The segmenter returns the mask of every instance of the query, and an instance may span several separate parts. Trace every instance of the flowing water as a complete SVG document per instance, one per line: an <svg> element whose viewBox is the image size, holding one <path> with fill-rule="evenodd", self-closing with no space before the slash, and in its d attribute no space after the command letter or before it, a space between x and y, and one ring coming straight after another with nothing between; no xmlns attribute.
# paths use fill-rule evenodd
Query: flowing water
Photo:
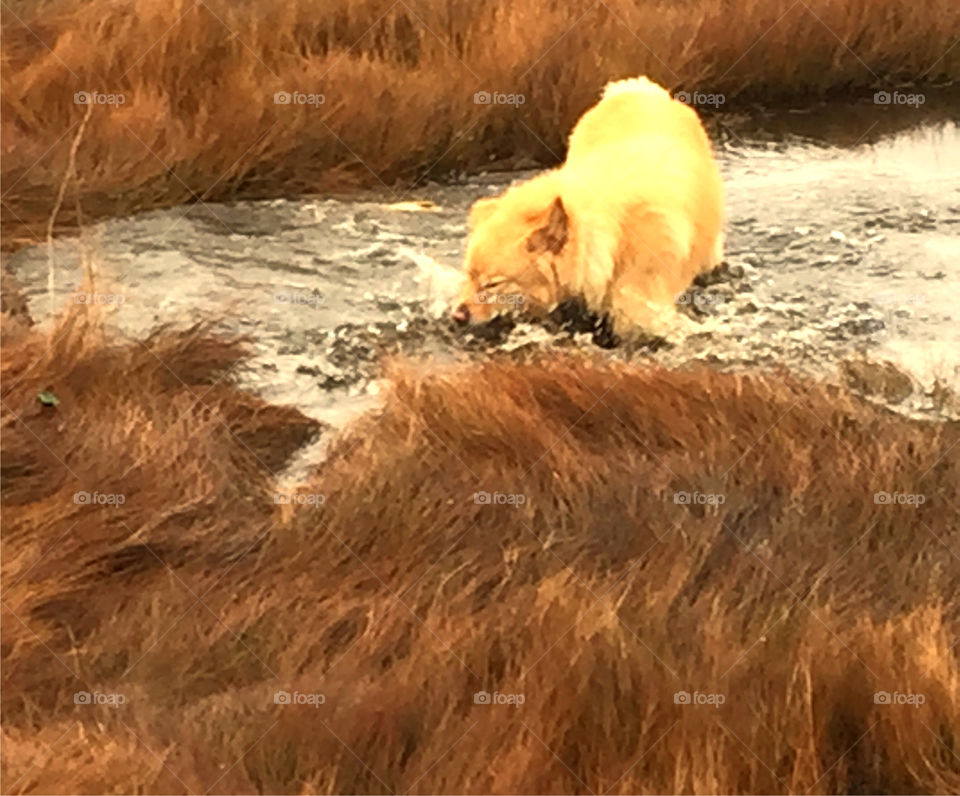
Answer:
<svg viewBox="0 0 960 796"><path fill-rule="evenodd" d="M445 316L464 248L468 207L476 198L494 194L531 173L489 174L420 187L409 196L382 195L346 200L328 198L190 206L110 220L90 229L81 240L65 239L54 244L54 295L48 295L49 254L44 247L19 251L9 263L23 284L33 318L41 320L68 301L81 300L84 251L97 268L97 302L112 302L110 318L122 329L137 335L159 324L217 319L223 328L251 336L256 354L239 375L269 400L291 404L334 426L377 404L384 357L396 353L442 363L488 355L491 350L576 346L598 354L678 365L700 359L722 369L783 365L801 373L841 379L902 411L921 416L956 416L960 330L956 301L960 282L960 126L953 120L929 120L897 130L868 109L838 125L827 110L739 120L721 119L712 126L728 196L727 268L695 289L673 332L658 344L598 348L591 333L529 323L468 333L455 328Z"/></svg>

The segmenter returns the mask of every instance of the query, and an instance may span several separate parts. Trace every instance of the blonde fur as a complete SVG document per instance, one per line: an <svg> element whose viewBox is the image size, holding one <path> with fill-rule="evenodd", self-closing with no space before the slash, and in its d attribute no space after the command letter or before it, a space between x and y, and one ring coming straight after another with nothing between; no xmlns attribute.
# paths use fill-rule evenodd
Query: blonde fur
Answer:
<svg viewBox="0 0 960 796"><path fill-rule="evenodd" d="M630 78L612 82L606 85L602 94L604 100L622 93L641 92L647 92L659 95L665 95L669 97L669 93L661 86L645 77Z"/></svg>
<svg viewBox="0 0 960 796"><path fill-rule="evenodd" d="M641 77L609 83L600 102L583 115L571 134L565 164L514 187L498 198L480 200L471 211L472 232L465 257L466 282L461 299L474 319L485 319L499 309L517 305L540 311L569 296L582 295L593 309L610 313L618 329L651 325L697 275L722 261L723 194L721 178L707 136L696 112L653 82ZM501 301L504 295L515 297L513 302Z"/></svg>

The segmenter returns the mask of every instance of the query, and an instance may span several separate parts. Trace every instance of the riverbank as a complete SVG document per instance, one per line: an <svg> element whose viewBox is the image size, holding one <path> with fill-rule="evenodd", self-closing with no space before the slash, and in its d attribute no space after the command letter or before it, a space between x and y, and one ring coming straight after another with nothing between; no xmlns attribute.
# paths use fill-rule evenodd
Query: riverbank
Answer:
<svg viewBox="0 0 960 796"><path fill-rule="evenodd" d="M960 78L960 7L948 0L808 0L760 0L618 3L478 2L468 6L431 0L419 4L301 0L272 10L269 22L250 4L132 1L126 3L49 0L3 5L4 201L0 214L6 249L43 239L61 187L66 189L53 229L68 232L82 222L187 202L282 197L386 185L400 199L428 179L500 168L551 164L564 155L566 135L608 80L643 73L690 97L702 112L747 110L756 99L771 104L840 95L853 104L885 91L892 106L937 105L937 87ZM92 110L81 140L76 137L87 109ZM494 94L513 99L497 105Z"/></svg>
<svg viewBox="0 0 960 796"><path fill-rule="evenodd" d="M958 592L960 432L956 424L907 421L835 388L777 373L736 375L620 364L556 353L524 365L497 359L463 369L395 367L381 407L333 439L329 456L294 494L278 489L274 474L317 428L297 413L239 393L231 377L244 346L197 330L124 341L101 327L95 314L75 309L52 337L30 329L4 338L3 771L6 792L624 792L957 792L958 719L957 606L942 597Z"/></svg>

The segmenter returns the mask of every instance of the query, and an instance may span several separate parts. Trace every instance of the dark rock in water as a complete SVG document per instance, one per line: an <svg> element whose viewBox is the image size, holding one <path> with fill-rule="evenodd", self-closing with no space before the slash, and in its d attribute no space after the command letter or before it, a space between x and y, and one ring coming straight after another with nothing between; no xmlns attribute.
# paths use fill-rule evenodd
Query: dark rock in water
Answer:
<svg viewBox="0 0 960 796"><path fill-rule="evenodd" d="M874 362L864 359L848 359L841 363L841 370L849 386L853 389L867 396L879 396L891 403L900 403L913 394L914 386L911 378L891 362Z"/></svg>
<svg viewBox="0 0 960 796"><path fill-rule="evenodd" d="M384 312L399 311L403 310L403 305L398 300L387 297L380 296L376 298L376 303L377 309Z"/></svg>
<svg viewBox="0 0 960 796"><path fill-rule="evenodd" d="M318 382L319 388L323 390L328 391L345 388L359 382L363 379L357 376L337 375L329 375Z"/></svg>
<svg viewBox="0 0 960 796"><path fill-rule="evenodd" d="M863 318L844 322L839 325L838 330L852 336L858 336L869 335L884 329L886 325L883 320L874 318Z"/></svg>
<svg viewBox="0 0 960 796"><path fill-rule="evenodd" d="M593 343L602 349L612 349L621 345L622 339L614 332L612 318L606 313L601 315L589 309L581 296L563 301L543 320L542 325L550 332L556 334L565 333L570 335L583 334L591 334Z"/></svg>
<svg viewBox="0 0 960 796"><path fill-rule="evenodd" d="M625 352L631 355L638 353L654 353L663 349L673 349L675 346L663 337L643 332L633 334L627 341L624 346Z"/></svg>
<svg viewBox="0 0 960 796"><path fill-rule="evenodd" d="M328 391L352 386L368 378L367 368L357 367L357 363L346 367L339 367L331 363L315 366L300 365L296 370L297 374L307 375L317 378L317 383L321 390Z"/></svg>
<svg viewBox="0 0 960 796"><path fill-rule="evenodd" d="M369 363L375 359L377 353L375 344L369 340L369 333L359 331L345 339L338 336L326 352L326 358L334 366L348 373L358 363Z"/></svg>
<svg viewBox="0 0 960 796"><path fill-rule="evenodd" d="M694 279L692 284L699 287L707 287L721 283L730 281L735 278L742 278L744 271L742 267L738 266L730 267L725 260L715 267L710 271L699 274Z"/></svg>
<svg viewBox="0 0 960 796"><path fill-rule="evenodd" d="M571 334L586 333L594 333L600 324L601 319L587 307L585 300L581 296L564 300L554 308L543 322L544 327L553 333L559 333L563 332Z"/></svg>
<svg viewBox="0 0 960 796"><path fill-rule="evenodd" d="M496 316L487 322L468 327L466 333L476 339L486 342L496 344L503 342L508 337L510 333L516 326L516 322L510 315L504 314Z"/></svg>
<svg viewBox="0 0 960 796"><path fill-rule="evenodd" d="M376 266L396 266L401 260L395 253L394 249L386 245L380 245L365 253L360 259L369 264Z"/></svg>
<svg viewBox="0 0 960 796"><path fill-rule="evenodd" d="M322 369L316 366L311 366L303 364L298 365L295 372L299 374L313 376L318 376L322 374Z"/></svg>
<svg viewBox="0 0 960 796"><path fill-rule="evenodd" d="M593 334L593 341L599 348L610 349L618 347L621 343L621 338L614 332L612 321L609 315L605 314Z"/></svg>
<svg viewBox="0 0 960 796"><path fill-rule="evenodd" d="M752 302L748 302L736 310L736 315L739 315L755 313L759 311L757 305Z"/></svg>

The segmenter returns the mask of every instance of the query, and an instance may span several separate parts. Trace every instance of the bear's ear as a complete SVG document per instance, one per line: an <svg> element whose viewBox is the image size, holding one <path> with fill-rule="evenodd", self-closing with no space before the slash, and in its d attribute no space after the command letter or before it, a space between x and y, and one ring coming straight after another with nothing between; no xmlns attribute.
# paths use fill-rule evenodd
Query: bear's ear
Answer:
<svg viewBox="0 0 960 796"><path fill-rule="evenodd" d="M547 217L546 224L532 232L527 239L527 250L531 252L558 254L562 251L567 242L569 233L569 219L561 198L558 196L551 205Z"/></svg>
<svg viewBox="0 0 960 796"><path fill-rule="evenodd" d="M468 220L470 229L474 229L488 219L493 214L500 197L478 199L472 206L470 211Z"/></svg>

